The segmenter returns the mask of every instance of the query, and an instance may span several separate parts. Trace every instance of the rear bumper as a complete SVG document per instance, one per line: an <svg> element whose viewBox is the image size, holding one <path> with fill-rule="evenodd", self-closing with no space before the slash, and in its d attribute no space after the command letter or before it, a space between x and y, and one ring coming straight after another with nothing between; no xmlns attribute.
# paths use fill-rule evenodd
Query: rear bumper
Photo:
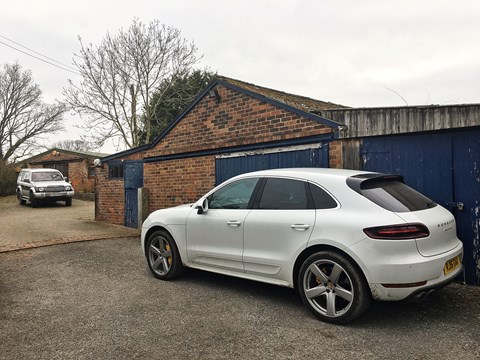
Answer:
<svg viewBox="0 0 480 360"><path fill-rule="evenodd" d="M451 253L440 260L434 260L429 263L432 270L436 270L438 275L436 278L431 279L423 278L426 280L426 284L421 286L405 287L396 288L386 287L382 285L388 282L374 283L369 283L373 298L377 300L388 301L396 301L410 299L418 301L422 301L429 296L435 291L439 290L454 281L463 271L463 264L447 275L443 275L443 267L446 261L458 255L463 256L462 251L459 252ZM412 282L403 279L400 281L396 281L397 284L407 284ZM426 275L419 273L414 282L419 278Z"/></svg>
<svg viewBox="0 0 480 360"><path fill-rule="evenodd" d="M414 297L421 298L428 295L429 290L435 290L447 285L454 280L463 271L463 265L459 266L445 276L443 270L446 262L457 256L463 261L463 245L459 240L453 249L434 256L426 257L419 254L414 240L390 241L375 241L367 239L363 242L359 243L352 247L358 264L363 269L371 290L372 297L377 300L388 301L396 301Z"/></svg>

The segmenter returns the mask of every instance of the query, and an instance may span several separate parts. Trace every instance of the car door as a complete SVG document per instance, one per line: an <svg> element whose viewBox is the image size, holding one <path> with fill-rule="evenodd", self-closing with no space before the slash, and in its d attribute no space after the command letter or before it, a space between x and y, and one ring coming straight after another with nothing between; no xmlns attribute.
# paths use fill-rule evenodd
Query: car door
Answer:
<svg viewBox="0 0 480 360"><path fill-rule="evenodd" d="M21 183L22 183L21 186L22 195L23 197L28 199L31 186L31 172L29 171L25 171L22 176Z"/></svg>
<svg viewBox="0 0 480 360"><path fill-rule="evenodd" d="M244 248L243 261L244 259L245 272L280 279L288 279L292 266L292 260L306 247L315 223L315 210L307 182L295 179L279 178L267 178L262 194L258 198L258 204L254 204L252 211L248 215L245 222Z"/></svg>
<svg viewBox="0 0 480 360"><path fill-rule="evenodd" d="M200 267L219 268L243 272L244 270L242 256L243 250L244 221L250 210L250 203L259 178L245 178L227 184L208 196L206 200L208 205L202 213L192 212L187 219L187 254L190 262Z"/></svg>

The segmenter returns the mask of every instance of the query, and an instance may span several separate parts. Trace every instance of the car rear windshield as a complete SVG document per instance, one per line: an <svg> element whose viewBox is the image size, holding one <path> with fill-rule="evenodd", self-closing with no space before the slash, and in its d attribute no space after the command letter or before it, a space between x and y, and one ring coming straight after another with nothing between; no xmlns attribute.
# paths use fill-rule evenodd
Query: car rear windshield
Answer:
<svg viewBox="0 0 480 360"><path fill-rule="evenodd" d="M404 184L400 181L394 179L390 180L379 178L381 179L370 179L365 181L360 184L360 193L367 198L376 204L390 211L397 212L406 212L423 210L437 206L433 201L422 194Z"/></svg>

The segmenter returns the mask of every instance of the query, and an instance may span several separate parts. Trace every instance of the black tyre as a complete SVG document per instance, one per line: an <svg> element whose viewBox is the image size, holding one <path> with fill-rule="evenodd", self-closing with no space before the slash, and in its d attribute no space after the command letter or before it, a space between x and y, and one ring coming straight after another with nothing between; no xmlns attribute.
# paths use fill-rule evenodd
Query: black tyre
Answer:
<svg viewBox="0 0 480 360"><path fill-rule="evenodd" d="M20 192L17 192L17 198L19 205L25 205L26 203L26 201L25 200L21 198Z"/></svg>
<svg viewBox="0 0 480 360"><path fill-rule="evenodd" d="M322 251L312 255L305 260L300 270L298 280L298 288L303 301L310 310L321 320L329 323L342 324L348 323L362 315L367 309L371 302L371 296L369 288L359 268L349 259L345 256L332 251Z"/></svg>
<svg viewBox="0 0 480 360"><path fill-rule="evenodd" d="M65 200L65 205L67 206L71 206L72 204L72 198L69 198Z"/></svg>
<svg viewBox="0 0 480 360"><path fill-rule="evenodd" d="M29 198L31 205L33 208L37 208L39 206L39 202L33 195L33 193L30 193L30 197Z"/></svg>
<svg viewBox="0 0 480 360"><path fill-rule="evenodd" d="M173 239L169 233L165 231L159 230L150 235L146 243L146 255L149 268L152 274L156 277L163 280L169 280L179 276L183 270L183 266L178 249Z"/></svg>

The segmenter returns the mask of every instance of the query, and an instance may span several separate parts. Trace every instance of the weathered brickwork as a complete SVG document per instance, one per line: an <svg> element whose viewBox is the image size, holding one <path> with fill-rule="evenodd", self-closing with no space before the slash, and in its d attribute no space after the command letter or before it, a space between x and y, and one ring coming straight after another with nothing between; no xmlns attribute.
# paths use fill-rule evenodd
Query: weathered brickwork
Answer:
<svg viewBox="0 0 480 360"><path fill-rule="evenodd" d="M339 169L343 167L343 162L342 145L342 141L333 141L329 143L329 167L331 168L335 168Z"/></svg>
<svg viewBox="0 0 480 360"><path fill-rule="evenodd" d="M212 155L208 157L200 157L151 163L144 164L144 185L150 190L150 201L149 205L150 211L185 203L194 202L214 186L215 178L215 159Z"/></svg>
<svg viewBox="0 0 480 360"><path fill-rule="evenodd" d="M296 138L333 132L331 128L243 94L218 85L216 89L220 97L220 102L207 95L177 124L157 146L146 153L146 157L236 146Z"/></svg>

